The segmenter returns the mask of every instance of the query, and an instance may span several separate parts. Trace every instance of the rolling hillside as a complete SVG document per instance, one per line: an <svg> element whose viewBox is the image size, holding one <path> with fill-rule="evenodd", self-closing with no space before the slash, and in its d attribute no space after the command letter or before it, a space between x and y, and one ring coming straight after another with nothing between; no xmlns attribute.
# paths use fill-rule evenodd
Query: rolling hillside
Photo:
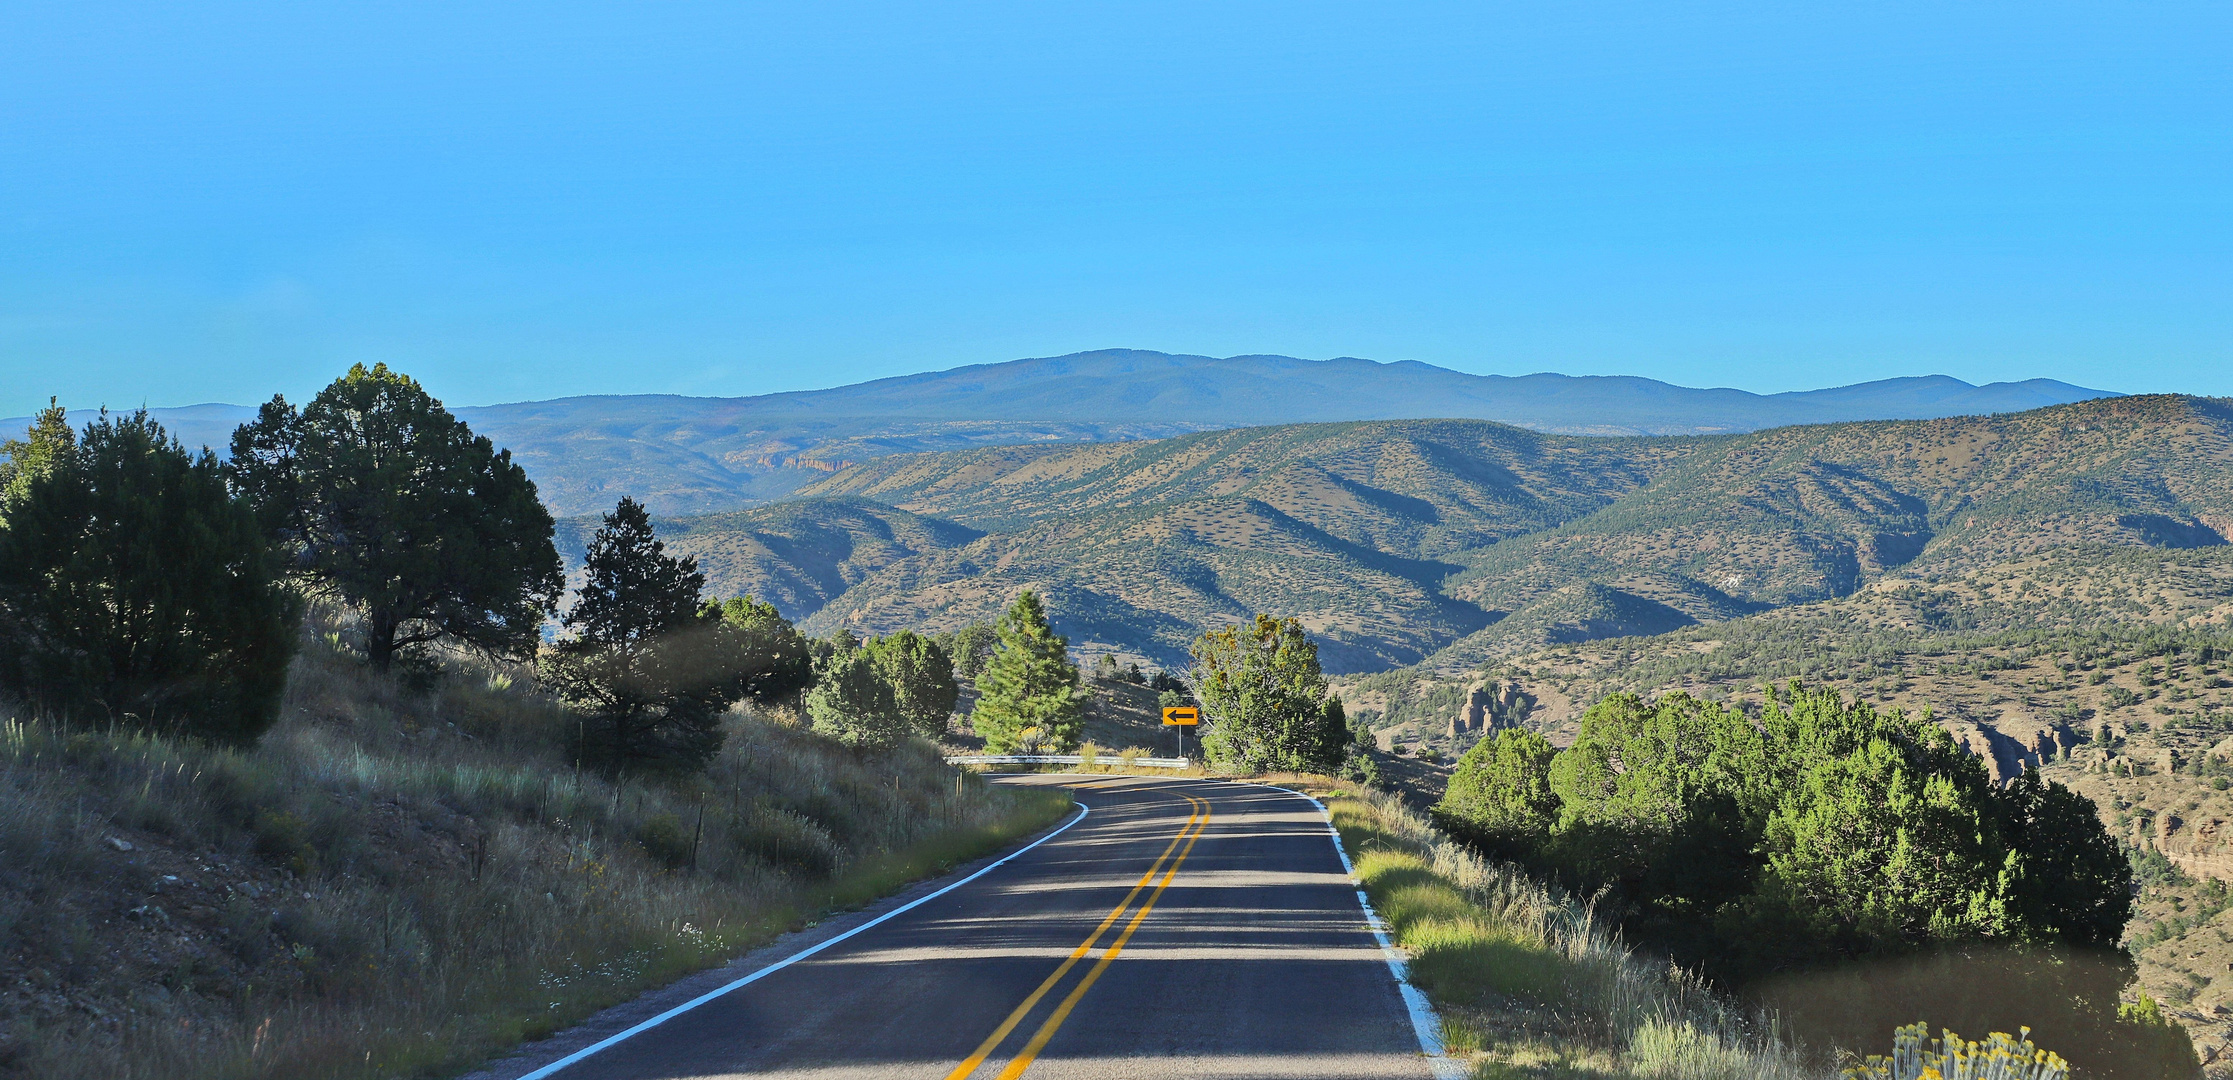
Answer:
<svg viewBox="0 0 2233 1080"><path fill-rule="evenodd" d="M456 410L475 429L512 450L556 512L572 516L608 510L622 495L632 495L659 514L690 514L746 508L788 498L799 489L858 462L890 454L944 451L983 445L1023 445L1159 438L1208 425L926 420L884 417L821 418L760 415L750 406L756 399L629 398L565 400Z"/></svg>
<svg viewBox="0 0 2233 1080"><path fill-rule="evenodd" d="M2085 543L2182 548L2221 544L2233 521L2233 409L2219 400L2155 396L2105 400L2005 416L1791 428L1696 443L1695 450L1641 491L1569 524L1478 550L1444 590L1487 609L1521 613L1536 603L1574 604L1571 587L1591 581L1701 621L1846 595L1898 568L1924 574L1984 567L2066 545ZM1560 637L1519 634L1515 620L1453 646L1434 666L1449 671Z"/></svg>
<svg viewBox="0 0 2233 1080"><path fill-rule="evenodd" d="M867 635L909 625L946 629L995 618L1024 587L1046 593L1060 629L1075 640L1166 665L1177 663L1203 628L1247 619L1260 610L1296 611L1321 642L1322 657L1335 670L1370 669L1404 663L1489 622L1485 612L1437 593L1431 583L1456 568L1446 563L1408 559L1341 540L1260 501L1242 498L1211 498L1047 522L1015 532L990 534L965 547L912 558L871 576L808 619L806 627L819 632L843 625Z"/></svg>
<svg viewBox="0 0 2233 1080"><path fill-rule="evenodd" d="M750 594L773 603L788 617L801 621L873 574L910 557L964 546L982 535L977 530L860 500L821 499L794 501L738 513L660 519L657 532L672 553L694 557L719 596ZM600 520L594 516L559 520L554 541L571 569L576 569Z"/></svg>
<svg viewBox="0 0 2233 1080"><path fill-rule="evenodd" d="M1198 630L1262 610L1295 615L1326 641L1330 667L1360 672L1419 662L1453 675L1550 644L1662 632L1851 595L1886 581L1943 580L2071 548L2179 550L2221 544L2233 517L2233 408L2221 400L2160 396L2100 400L2005 416L1822 425L1729 436L1602 438L1547 435L1480 421L1385 421L1204 432L1147 442L979 449L886 457L852 466L804 490L817 499L717 518L667 519L661 527L688 551L749 550L736 572L710 566L722 591L758 591L753 582L816 581L772 594L811 626L875 633L906 625L945 629L990 616L1020 587L1048 592L1063 630L1086 647L1173 665ZM853 519L889 505L932 538L863 545ZM784 543L727 538L769 531L781 517Z"/></svg>
<svg viewBox="0 0 2233 1080"><path fill-rule="evenodd" d="M988 448L950 454L893 456L856 466L802 490L803 495L848 495L992 529L1017 529L1037 522L1211 498L1252 499L1351 543L1412 557L1448 555L1540 530L1609 505L1677 463L1693 444L1687 440L1596 439L1549 436L1490 422L1434 420L1301 425L1216 431L1144 443Z"/></svg>

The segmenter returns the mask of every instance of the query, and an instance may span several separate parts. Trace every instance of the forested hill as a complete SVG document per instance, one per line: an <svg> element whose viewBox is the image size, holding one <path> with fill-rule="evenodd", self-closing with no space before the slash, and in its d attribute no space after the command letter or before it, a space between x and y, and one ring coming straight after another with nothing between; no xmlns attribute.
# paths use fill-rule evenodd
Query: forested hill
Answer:
<svg viewBox="0 0 2233 1080"><path fill-rule="evenodd" d="M1169 423L1221 426L1432 417L1493 419L1543 431L1604 434L1659 434L1742 431L1789 424L2006 412L2111 395L2046 379L1976 386L1942 375L1890 379L1826 389L1763 395L1727 388L1691 388L1629 376L1475 375L1408 360L1389 363L1351 357L1315 361L1273 354L1215 357L1126 349L1108 349L906 375L830 389L730 400L769 415L812 417L888 416L943 421L1039 421Z"/></svg>
<svg viewBox="0 0 2233 1080"><path fill-rule="evenodd" d="M814 628L949 628L989 617L1022 586L1047 591L1059 627L1086 646L1174 664L1200 629L1261 611L1298 615L1323 640L1331 668L1363 672L1422 661L1453 674L1549 643L1651 633L1854 593L1878 581L1953 575L2074 546L2186 548L2220 545L2233 527L2233 402L2165 395L2103 399L2002 416L1820 425L1723 436L1608 438L1549 435L1482 421L1392 421L1220 430L1140 443L994 448L888 457L848 467L802 491L813 499L714 518L669 518L660 526L679 548L703 554L723 591L766 591Z"/></svg>
<svg viewBox="0 0 2233 1080"><path fill-rule="evenodd" d="M1738 432L1791 424L2002 413L2114 395L2045 379L1975 386L1942 375L1905 378L1766 396L1738 390L1686 388L1643 378L1473 375L1415 362L1382 363L1353 358L1317 361L1278 356L1207 357L1121 349L953 368L822 390L730 398L647 395L595 396L457 408L456 415L515 454L558 515L601 512L627 493L662 515L741 509L781 499L841 468L887 455L998 446L1150 439L1209 429L1315 422L1447 417L1494 420L1545 432L1612 435ZM153 410L155 418L189 445L225 451L233 428L254 416L254 403ZM0 438L19 435L29 419L0 420Z"/></svg>

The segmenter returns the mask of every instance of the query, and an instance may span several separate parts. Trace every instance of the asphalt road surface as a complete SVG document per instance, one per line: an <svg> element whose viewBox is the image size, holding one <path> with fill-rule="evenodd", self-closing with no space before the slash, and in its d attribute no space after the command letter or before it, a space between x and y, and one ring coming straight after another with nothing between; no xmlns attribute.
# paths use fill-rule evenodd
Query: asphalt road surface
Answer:
<svg viewBox="0 0 2233 1080"><path fill-rule="evenodd" d="M1430 1077L1410 1015L1315 805L1294 795L1256 786L1152 777L1034 776L1002 781L1070 786L1090 812L1073 826L976 879L546 1074L534 1060L500 1074L566 1080L704 1080L738 1077L1102 1080L1174 1077L1331 1078Z"/></svg>

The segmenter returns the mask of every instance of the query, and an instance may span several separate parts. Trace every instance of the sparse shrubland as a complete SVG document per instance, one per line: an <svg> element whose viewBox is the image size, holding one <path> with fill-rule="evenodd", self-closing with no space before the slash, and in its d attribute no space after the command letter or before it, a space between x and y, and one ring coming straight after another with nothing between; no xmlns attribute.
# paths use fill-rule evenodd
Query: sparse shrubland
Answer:
<svg viewBox="0 0 2233 1080"><path fill-rule="evenodd" d="M431 1074L563 1025L692 969L720 962L830 908L856 904L917 876L977 855L1060 816L1063 799L960 779L923 743L863 756L806 731L783 715L727 717L725 744L701 774L609 775L573 767L574 719L533 689L526 670L452 656L431 691L414 691L333 644L348 632L325 622L294 664L280 722L253 748L222 748L134 731L10 720L0 741L0 967L1 1073L45 1078L384 1077Z"/></svg>

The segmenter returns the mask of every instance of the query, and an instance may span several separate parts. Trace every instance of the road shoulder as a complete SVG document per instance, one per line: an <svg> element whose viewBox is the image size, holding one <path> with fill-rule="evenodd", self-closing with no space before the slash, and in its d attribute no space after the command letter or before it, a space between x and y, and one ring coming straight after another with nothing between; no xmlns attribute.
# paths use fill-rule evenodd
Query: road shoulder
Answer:
<svg viewBox="0 0 2233 1080"><path fill-rule="evenodd" d="M599 1012L580 1023L539 1040L523 1044L461 1076L457 1080L515 1080L725 986L779 964L822 943L851 932L966 879L1042 841L1079 820L1073 814L997 850L935 876L923 878L860 908L829 914L813 924L789 932L721 966L709 968Z"/></svg>

